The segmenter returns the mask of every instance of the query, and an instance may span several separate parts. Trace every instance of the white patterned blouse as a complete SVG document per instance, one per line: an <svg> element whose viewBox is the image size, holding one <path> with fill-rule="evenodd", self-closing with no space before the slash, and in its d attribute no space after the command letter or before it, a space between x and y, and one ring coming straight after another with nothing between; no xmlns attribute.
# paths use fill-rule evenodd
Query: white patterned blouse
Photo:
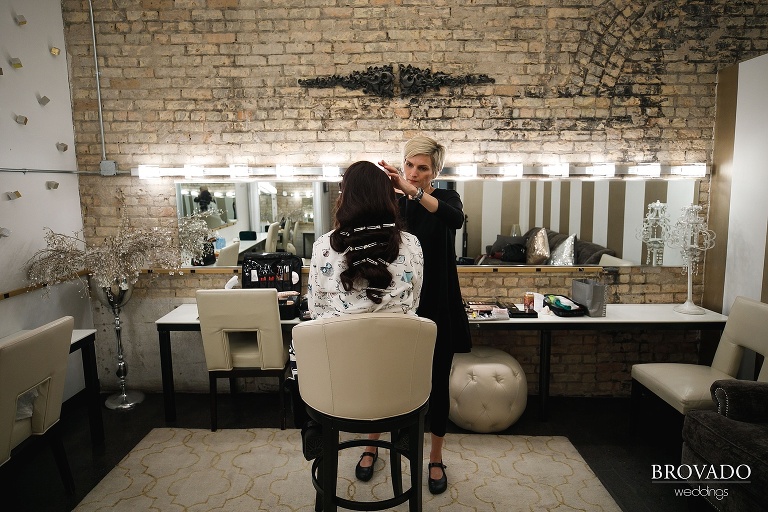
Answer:
<svg viewBox="0 0 768 512"><path fill-rule="evenodd" d="M403 231L401 235L402 240L398 257L388 267L393 277L392 281L383 294L381 304L376 304L367 297L363 284L349 291L345 291L338 276L347 268L344 255L333 250L330 245L330 232L323 235L313 245L307 288L308 292L308 307L312 318L339 316L345 314L380 312L398 312L415 315L419 302L423 280L423 255L420 243L414 235Z"/></svg>

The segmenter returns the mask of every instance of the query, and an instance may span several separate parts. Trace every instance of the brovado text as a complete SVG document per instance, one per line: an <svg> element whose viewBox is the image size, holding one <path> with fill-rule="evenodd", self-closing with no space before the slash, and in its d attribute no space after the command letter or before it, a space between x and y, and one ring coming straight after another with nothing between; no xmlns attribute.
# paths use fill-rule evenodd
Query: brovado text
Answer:
<svg viewBox="0 0 768 512"><path fill-rule="evenodd" d="M727 481L738 480L746 484L751 475L751 468L746 464L742 464L734 466L728 464L716 465L703 464L701 465L692 465L686 464L674 465L670 464L662 465L652 464L652 480L657 481L686 481L694 478L697 482L712 481Z"/></svg>

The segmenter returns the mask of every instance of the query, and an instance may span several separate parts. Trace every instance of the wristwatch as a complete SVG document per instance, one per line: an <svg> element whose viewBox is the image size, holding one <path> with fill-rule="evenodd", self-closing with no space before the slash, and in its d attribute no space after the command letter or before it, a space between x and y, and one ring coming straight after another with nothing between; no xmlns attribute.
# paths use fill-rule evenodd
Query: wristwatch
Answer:
<svg viewBox="0 0 768 512"><path fill-rule="evenodd" d="M418 188L417 191L417 193L413 196L413 200L420 202L424 194L424 192L422 188Z"/></svg>

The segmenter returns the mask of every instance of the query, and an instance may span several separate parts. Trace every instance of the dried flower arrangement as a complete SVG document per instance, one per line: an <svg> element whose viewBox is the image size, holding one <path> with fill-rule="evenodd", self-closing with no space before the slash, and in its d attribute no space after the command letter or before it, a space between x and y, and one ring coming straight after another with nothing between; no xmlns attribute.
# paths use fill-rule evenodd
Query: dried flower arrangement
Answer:
<svg viewBox="0 0 768 512"><path fill-rule="evenodd" d="M124 209L117 235L105 237L100 245L89 246L80 232L71 236L55 233L46 227L46 248L37 251L28 261L27 277L35 285L42 286L51 285L75 279L81 279L80 275L84 269L96 287L126 290L136 282L142 269L150 265L160 268L172 269L178 272L184 258L200 257L205 249L204 241L214 236L207 226L202 213L179 220L179 243L177 247L172 229L158 228L149 229L130 226Z"/></svg>
<svg viewBox="0 0 768 512"><path fill-rule="evenodd" d="M35 285L51 285L79 278L80 272L85 269L96 286L109 288L115 285L124 289L136 282L142 269L149 263L162 268L178 268L180 263L178 250L174 248L172 238L169 233L159 229L151 230L128 227L123 221L116 235L106 237L99 246L88 247L80 232L72 236L55 233L46 227L46 248L36 252L28 262L27 278Z"/></svg>
<svg viewBox="0 0 768 512"><path fill-rule="evenodd" d="M210 211L199 212L179 218L179 247L183 261L194 259L203 259L212 249L210 244L204 243L217 237L209 227L205 217L216 215L216 212Z"/></svg>

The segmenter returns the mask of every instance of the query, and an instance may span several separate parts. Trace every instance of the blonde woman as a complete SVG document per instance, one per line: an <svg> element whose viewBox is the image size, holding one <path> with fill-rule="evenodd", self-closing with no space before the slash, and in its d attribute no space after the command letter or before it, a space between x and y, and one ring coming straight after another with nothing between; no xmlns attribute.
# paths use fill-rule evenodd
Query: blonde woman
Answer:
<svg viewBox="0 0 768 512"><path fill-rule="evenodd" d="M432 388L430 396L428 418L431 441L428 469L428 487L431 493L439 494L447 490L447 478L442 457L443 440L446 432L450 405L449 392L449 376L454 353L467 352L472 348L468 320L464 310L458 278L455 249L456 230L461 228L464 222L463 205L459 194L454 190L434 188L433 183L442 169L445 159L445 147L428 137L418 135L405 144L402 174L394 167L381 160L380 165L386 169L395 188L404 194L398 201L400 216L405 222L406 231L416 236L421 244L424 257L424 280L417 315L433 320L437 326L437 336L432 369ZM369 446L365 450L356 468L356 478L367 482L373 475L373 467L377 454L375 447ZM371 434L371 438L377 438L379 434Z"/></svg>

